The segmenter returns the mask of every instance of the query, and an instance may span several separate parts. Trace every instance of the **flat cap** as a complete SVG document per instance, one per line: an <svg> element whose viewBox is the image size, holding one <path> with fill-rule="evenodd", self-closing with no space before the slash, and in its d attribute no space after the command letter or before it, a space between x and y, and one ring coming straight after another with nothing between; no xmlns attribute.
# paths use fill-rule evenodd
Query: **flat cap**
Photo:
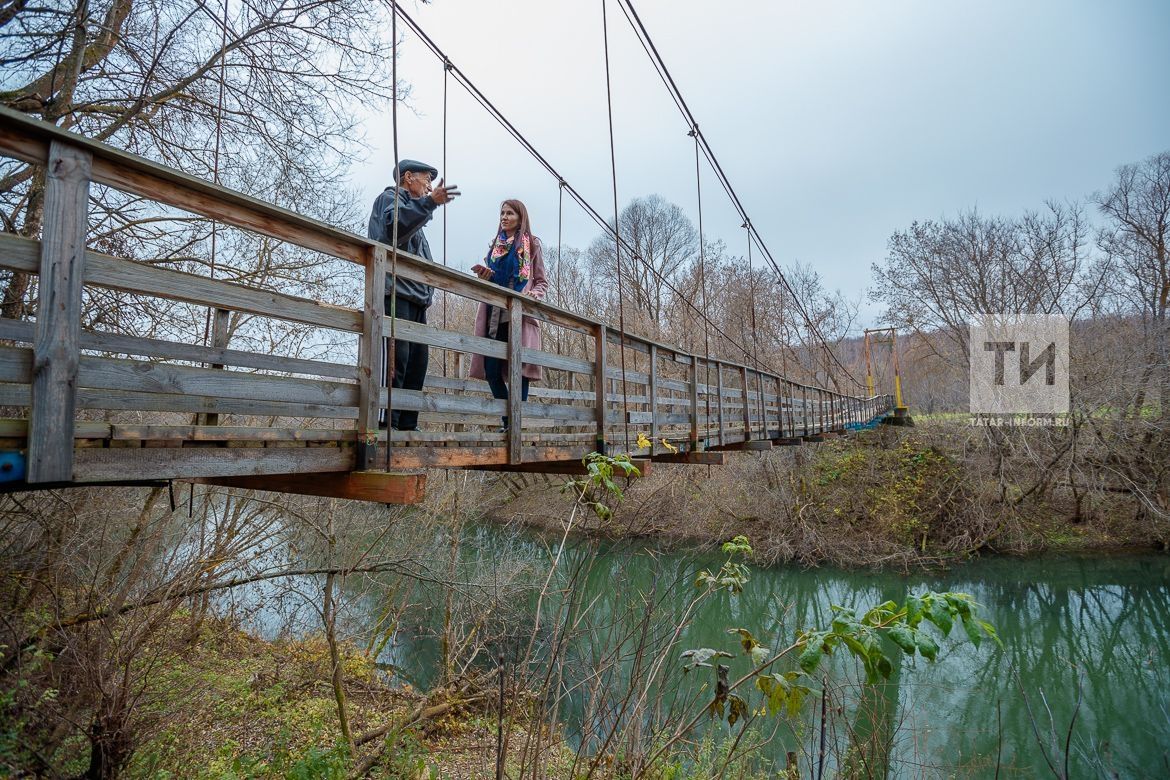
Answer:
<svg viewBox="0 0 1170 780"><path fill-rule="evenodd" d="M394 171L394 177L395 181L400 180L402 173L413 172L419 172L428 173L433 178L438 178L438 170L432 166L416 160L410 159L402 159L398 163Z"/></svg>

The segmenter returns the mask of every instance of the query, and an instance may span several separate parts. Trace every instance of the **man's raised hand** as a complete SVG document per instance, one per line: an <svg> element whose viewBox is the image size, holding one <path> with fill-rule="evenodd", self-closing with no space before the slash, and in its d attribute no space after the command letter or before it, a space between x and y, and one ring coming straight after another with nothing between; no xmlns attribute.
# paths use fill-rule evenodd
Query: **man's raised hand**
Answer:
<svg viewBox="0 0 1170 780"><path fill-rule="evenodd" d="M461 194L457 185L446 185L444 179L441 179L431 193L431 197L437 205L444 205L460 195Z"/></svg>

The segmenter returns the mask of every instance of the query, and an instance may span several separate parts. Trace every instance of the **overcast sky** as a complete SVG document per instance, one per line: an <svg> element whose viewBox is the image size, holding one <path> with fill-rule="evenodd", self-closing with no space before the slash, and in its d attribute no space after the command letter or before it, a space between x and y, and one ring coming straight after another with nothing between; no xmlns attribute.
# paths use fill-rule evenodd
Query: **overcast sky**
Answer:
<svg viewBox="0 0 1170 780"><path fill-rule="evenodd" d="M1170 148L1170 2L1160 0L892 0L723 2L717 7L692 0L634 0L634 5L758 230L780 263L809 262L830 286L860 300L871 282L870 265L884 257L888 237L913 221L948 216L976 206L986 214L1014 215L1051 199L1080 198L1108 185L1115 167ZM612 214L600 0L436 0L430 5L408 2L402 7L599 212ZM448 210L447 258L463 270L480 260L495 229L500 199L517 196L529 206L535 233L551 246L557 241L557 184L451 79L448 94L447 178L465 192ZM657 193L681 205L697 221L693 143L681 118L614 1L608 0L619 200ZM399 112L399 153L442 167L443 75L441 63L407 30L400 52L399 77L411 85L410 108ZM388 184L393 158L389 110L366 117L367 162L352 171L353 182L367 204ZM734 254L746 253L746 237L728 200L704 166L702 186L705 234L725 241ZM567 198L562 239L566 245L584 247L600 230ZM443 256L441 213L427 230L437 260ZM860 326L871 324L881 312L864 302Z"/></svg>

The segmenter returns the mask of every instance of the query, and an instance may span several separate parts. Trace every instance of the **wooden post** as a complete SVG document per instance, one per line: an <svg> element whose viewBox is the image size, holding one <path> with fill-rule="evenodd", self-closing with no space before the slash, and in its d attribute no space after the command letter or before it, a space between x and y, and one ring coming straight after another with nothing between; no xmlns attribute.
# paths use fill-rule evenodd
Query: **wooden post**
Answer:
<svg viewBox="0 0 1170 780"><path fill-rule="evenodd" d="M746 365L741 367L741 380L743 412L744 434L744 441L748 441L752 439L751 423L750 419L751 413L751 407L749 402L748 371Z"/></svg>
<svg viewBox="0 0 1170 780"><path fill-rule="evenodd" d="M690 452L699 451L698 418L698 391L699 377L697 356L691 355L690 381L689 385L690 403Z"/></svg>
<svg viewBox="0 0 1170 780"><path fill-rule="evenodd" d="M807 386L801 386L802 402L802 419L803 435L806 436L810 435L808 405L808 399Z"/></svg>
<svg viewBox="0 0 1170 780"><path fill-rule="evenodd" d="M359 392L355 469L360 472L371 469L376 463L381 382L385 372L383 364L383 336L385 276L387 265L387 249L377 245L369 250L365 263L363 329L359 344L358 368ZM389 435L386 446L390 446Z"/></svg>
<svg viewBox="0 0 1170 780"><path fill-rule="evenodd" d="M725 422L723 404L723 389L724 391L722 368L722 363L717 361L716 364L717 371L718 415L718 427L719 425L718 437L719 445L723 447L726 443Z"/></svg>
<svg viewBox="0 0 1170 780"><path fill-rule="evenodd" d="M215 308L212 315L211 346L221 349L228 347L228 329L230 318L230 311L222 308ZM203 425L214 426L219 425L220 421L218 413L208 413L201 416ZM210 364L211 369L223 369L225 364Z"/></svg>
<svg viewBox="0 0 1170 780"><path fill-rule="evenodd" d="M606 383L607 356L606 345L607 329L604 324L597 324L595 328L595 356L594 379L595 401L596 437L596 452L604 454L606 451L606 434L607 420Z"/></svg>
<svg viewBox="0 0 1170 780"><path fill-rule="evenodd" d="M657 407L658 379L657 345L652 342L649 346L649 377L648 381L649 407L651 418L651 425L650 438L651 442L650 455L653 455L659 439L659 429L656 411Z"/></svg>
<svg viewBox="0 0 1170 780"><path fill-rule="evenodd" d="M517 464L522 463L522 423L521 412L523 375L521 358L522 340L523 305L521 297L510 297L509 302L508 379L509 395L507 403L508 419L508 463Z"/></svg>
<svg viewBox="0 0 1170 780"><path fill-rule="evenodd" d="M783 438L784 434L783 403L783 398L781 390L781 381L779 377L773 376L773 384L775 389L776 403L777 431L775 439Z"/></svg>
<svg viewBox="0 0 1170 780"><path fill-rule="evenodd" d="M72 481L75 419L83 277L85 260L89 187L93 155L52 140L47 168L39 279L39 298L33 354L33 364L28 432L28 483Z"/></svg>
<svg viewBox="0 0 1170 780"><path fill-rule="evenodd" d="M758 369L755 373L757 381L757 400L760 413L763 439L771 439L769 432L767 406L764 389L763 376Z"/></svg>

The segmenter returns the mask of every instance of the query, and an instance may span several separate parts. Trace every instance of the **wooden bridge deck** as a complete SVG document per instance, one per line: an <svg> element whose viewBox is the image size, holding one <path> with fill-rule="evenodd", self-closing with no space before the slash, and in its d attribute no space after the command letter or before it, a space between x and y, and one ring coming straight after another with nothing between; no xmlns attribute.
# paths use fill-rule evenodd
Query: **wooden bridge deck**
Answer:
<svg viewBox="0 0 1170 780"><path fill-rule="evenodd" d="M42 241L0 233L0 269L37 277L36 320L0 319L0 480L9 488L189 479L306 493L406 502L421 498L422 478L405 472L430 468L572 469L590 451L628 451L632 456L667 461L719 462L707 452L733 448L761 449L863 425L891 411L890 397L859 398L801 384L751 366L702 356L619 332L612 327L474 278L1 108L0 155L48 167ZM97 184L149 200L163 213L178 209L297 247L322 261L348 260L365 306L349 308L182 271L161 263L112 256L90 250L90 186ZM527 349L432 325L386 320L382 314L383 277L392 266L399 275L433 285L448 294L505 308L513 324L526 315L543 321L547 344L563 345L559 351ZM427 345L452 376L429 376L423 391L393 390L393 408L420 411L421 431L406 433L377 430L378 412L388 406L379 340L391 335ZM210 345L197 333L144 335L92 315L95 302L129 308L173 301L213 313ZM544 366L549 381L532 389L529 402L492 400L484 382L463 378L467 352L508 359L514 385L522 362ZM229 343L226 325L230 313L246 314L253 329L292 323L306 330L298 343L331 344L328 361ZM514 421L508 433L496 433L502 414ZM626 371L619 369L618 351L625 350Z"/></svg>

